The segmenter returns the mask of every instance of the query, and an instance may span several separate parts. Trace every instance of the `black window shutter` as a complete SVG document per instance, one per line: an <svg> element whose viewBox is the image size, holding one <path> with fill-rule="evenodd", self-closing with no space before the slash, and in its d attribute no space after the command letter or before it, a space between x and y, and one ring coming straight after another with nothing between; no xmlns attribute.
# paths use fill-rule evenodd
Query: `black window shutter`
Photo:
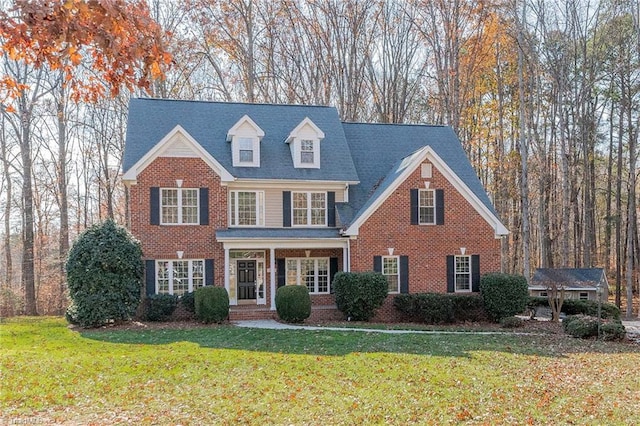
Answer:
<svg viewBox="0 0 640 426"><path fill-rule="evenodd" d="M471 266L472 292L480 292L480 264L479 255L471 255Z"/></svg>
<svg viewBox="0 0 640 426"><path fill-rule="evenodd" d="M199 200L200 206L199 204L200 212L199 210L200 221L200 225L209 225L209 197L208 199L209 192L209 188L200 188L199 193Z"/></svg>
<svg viewBox="0 0 640 426"><path fill-rule="evenodd" d="M277 267L277 286L278 288L284 286L286 281L285 282L286 276L286 266L285 259L276 259Z"/></svg>
<svg viewBox="0 0 640 426"><path fill-rule="evenodd" d="M330 293L334 292L332 283L335 275L338 271L339 266L338 264L338 260L340 260L336 257L331 257L329 261L330 286Z"/></svg>
<svg viewBox="0 0 640 426"><path fill-rule="evenodd" d="M160 225L160 187L150 187L150 225Z"/></svg>
<svg viewBox="0 0 640 426"><path fill-rule="evenodd" d="M374 256L373 261L373 269L375 272L379 272L382 273L382 257L380 256Z"/></svg>
<svg viewBox="0 0 640 426"><path fill-rule="evenodd" d="M213 286L215 282L214 273L214 260L212 259L205 259L205 280L204 285L207 286Z"/></svg>
<svg viewBox="0 0 640 426"><path fill-rule="evenodd" d="M400 277L400 293L409 294L409 265L408 256L404 255L400 257L400 263L399 267Z"/></svg>
<svg viewBox="0 0 640 426"><path fill-rule="evenodd" d="M283 191L283 227L291 227L291 191Z"/></svg>
<svg viewBox="0 0 640 426"><path fill-rule="evenodd" d="M330 227L334 227L336 226L335 203L335 192L328 192L327 195L327 226Z"/></svg>
<svg viewBox="0 0 640 426"><path fill-rule="evenodd" d="M435 192L435 196L436 218L436 225L444 225L444 190L438 188Z"/></svg>
<svg viewBox="0 0 640 426"><path fill-rule="evenodd" d="M155 266L155 260L145 260L145 277L146 295L149 296L154 295L156 291L155 282L155 275L156 271Z"/></svg>
<svg viewBox="0 0 640 426"><path fill-rule="evenodd" d="M447 292L451 293L455 292L455 256L451 255L446 257L447 271Z"/></svg>
<svg viewBox="0 0 640 426"><path fill-rule="evenodd" d="M410 192L410 198L411 220L411 224L416 226L419 222L418 221L418 198L419 190L417 189L411 189Z"/></svg>

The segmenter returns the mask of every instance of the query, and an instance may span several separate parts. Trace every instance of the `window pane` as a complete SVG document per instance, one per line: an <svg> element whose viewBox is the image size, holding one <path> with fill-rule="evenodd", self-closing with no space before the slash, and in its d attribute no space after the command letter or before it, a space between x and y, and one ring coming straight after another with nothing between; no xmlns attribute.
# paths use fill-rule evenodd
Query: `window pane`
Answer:
<svg viewBox="0 0 640 426"><path fill-rule="evenodd" d="M162 189L161 204L162 219L162 223L178 223L178 189Z"/></svg>
<svg viewBox="0 0 640 426"><path fill-rule="evenodd" d="M435 199L434 194L436 193L432 190L419 190L419 223L424 224L431 224L435 223L435 205L434 203Z"/></svg>
<svg viewBox="0 0 640 426"><path fill-rule="evenodd" d="M240 150L239 153L239 161L242 162L253 162L253 150Z"/></svg>
<svg viewBox="0 0 640 426"><path fill-rule="evenodd" d="M192 263L192 291L194 291L198 288L204 286L204 261L200 260L193 260Z"/></svg>
<svg viewBox="0 0 640 426"><path fill-rule="evenodd" d="M382 262L382 272L385 276L388 284L389 292L398 292L399 288L398 283L399 283L398 264L398 257L383 257Z"/></svg>
<svg viewBox="0 0 640 426"><path fill-rule="evenodd" d="M315 291L315 267L314 269L315 259L301 259L300 262L300 275L307 287L310 293Z"/></svg>
<svg viewBox="0 0 640 426"><path fill-rule="evenodd" d="M314 164L314 141L310 140L301 140L301 163L310 164Z"/></svg>
<svg viewBox="0 0 640 426"><path fill-rule="evenodd" d="M318 278L317 287L317 293L329 293L329 265L328 259L317 259L317 274Z"/></svg>
<svg viewBox="0 0 640 426"><path fill-rule="evenodd" d="M285 285L297 285L298 281L297 280L297 260L293 259L288 259L287 262L286 281Z"/></svg>
<svg viewBox="0 0 640 426"><path fill-rule="evenodd" d="M455 279L456 291L467 291L471 290L471 277L470 270L471 272L470 264L471 256L455 256Z"/></svg>
<svg viewBox="0 0 640 426"><path fill-rule="evenodd" d="M157 261L157 268L156 277L158 285L158 294L165 294L169 293L169 271L168 266L169 268L168 262L164 261Z"/></svg>
<svg viewBox="0 0 640 426"><path fill-rule="evenodd" d="M311 225L323 225L326 223L325 219L326 209L325 211L326 202L325 204L326 193L311 193Z"/></svg>
<svg viewBox="0 0 640 426"><path fill-rule="evenodd" d="M292 194L293 214L292 221L294 225L308 225L307 216L307 193L296 192Z"/></svg>
<svg viewBox="0 0 640 426"><path fill-rule="evenodd" d="M256 192L237 192L238 220L238 225L256 225Z"/></svg>
<svg viewBox="0 0 640 426"><path fill-rule="evenodd" d="M181 295L188 291L188 261L173 261L173 295Z"/></svg>
<svg viewBox="0 0 640 426"><path fill-rule="evenodd" d="M198 223L198 189L183 189L182 192L182 223L190 223L188 224Z"/></svg>

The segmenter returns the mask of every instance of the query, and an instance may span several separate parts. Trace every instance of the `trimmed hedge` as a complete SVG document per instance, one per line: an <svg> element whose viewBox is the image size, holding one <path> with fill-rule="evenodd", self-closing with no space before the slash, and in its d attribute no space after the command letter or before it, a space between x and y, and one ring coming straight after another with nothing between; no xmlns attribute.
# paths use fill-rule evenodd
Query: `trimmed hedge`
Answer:
<svg viewBox="0 0 640 426"><path fill-rule="evenodd" d="M306 286L290 285L288 286L283 286L277 289L275 297L276 310L280 319L287 322L294 323L301 323L311 315L311 299L308 290Z"/></svg>
<svg viewBox="0 0 640 426"><path fill-rule="evenodd" d="M195 309L196 317L201 321L205 323L221 323L229 317L229 298L226 289L222 287L206 286L197 289L195 292Z"/></svg>
<svg viewBox="0 0 640 426"><path fill-rule="evenodd" d="M407 320L419 322L425 322L429 324L437 324L450 323L458 321L480 321L485 320L487 316L483 306L482 298L476 295L449 294L433 293L419 293L417 294L401 294L394 297L394 306Z"/></svg>
<svg viewBox="0 0 640 426"><path fill-rule="evenodd" d="M345 316L348 320L361 321L367 321L375 315L375 311L382 305L388 293L388 284L386 279L382 274L375 272L337 272L333 280L333 288L335 292L335 298L337 307Z"/></svg>
<svg viewBox="0 0 640 426"><path fill-rule="evenodd" d="M178 296L167 294L156 294L147 297L145 303L145 312L144 316L147 321L165 321L169 319L177 307L178 303Z"/></svg>
<svg viewBox="0 0 640 426"><path fill-rule="evenodd" d="M598 337L598 318L586 315L569 315L562 322L565 333L577 338L587 338ZM606 319L600 321L600 326L601 338L608 341L613 340L619 340L623 339L626 333L624 325L620 321Z"/></svg>
<svg viewBox="0 0 640 426"><path fill-rule="evenodd" d="M524 321L520 318L513 316L509 316L511 317L505 317L500 320L500 324L502 328L519 328L524 326Z"/></svg>
<svg viewBox="0 0 640 426"><path fill-rule="evenodd" d="M83 327L98 327L110 322L129 320L134 316L141 300L142 279L144 270L140 243L124 228L115 224L111 219L100 224L94 225L83 232L74 243L69 253L66 264L67 282L73 306L67 317Z"/></svg>
<svg viewBox="0 0 640 426"><path fill-rule="evenodd" d="M498 323L503 318L516 315L523 312L527 306L529 299L527 282L524 276L499 273L491 273L481 277L480 286L485 308L490 318Z"/></svg>

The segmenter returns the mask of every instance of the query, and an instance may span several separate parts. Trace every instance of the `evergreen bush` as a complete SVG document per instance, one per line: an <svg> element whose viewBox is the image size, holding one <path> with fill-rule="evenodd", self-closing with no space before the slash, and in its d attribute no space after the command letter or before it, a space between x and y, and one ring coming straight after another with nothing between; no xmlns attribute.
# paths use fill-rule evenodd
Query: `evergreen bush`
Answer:
<svg viewBox="0 0 640 426"><path fill-rule="evenodd" d="M524 311L529 301L527 280L522 275L512 275L501 273L493 273L482 276L480 283L481 293L486 311L491 319L498 322L503 318L516 315Z"/></svg>
<svg viewBox="0 0 640 426"><path fill-rule="evenodd" d="M588 300L565 299L561 310L568 315L579 315L598 316L598 301ZM601 302L601 318L619 320L621 316L621 312L619 308L613 304L606 302Z"/></svg>
<svg viewBox="0 0 640 426"><path fill-rule="evenodd" d="M226 289L222 287L206 286L197 289L195 292L195 313L197 318L204 323L220 323L226 320L229 315L229 298Z"/></svg>
<svg viewBox="0 0 640 426"><path fill-rule="evenodd" d="M394 297L394 306L403 316L406 320L424 322L431 324L436 324L449 323L457 321L481 321L486 320L487 315L484 309L482 297L476 295L456 294L424 293L418 293L416 294L401 294Z"/></svg>
<svg viewBox="0 0 640 426"><path fill-rule="evenodd" d="M178 303L178 296L167 294L156 294L156 295L147 296L145 304L145 319L149 321L165 321L169 319L177 307Z"/></svg>
<svg viewBox="0 0 640 426"><path fill-rule="evenodd" d="M454 308L452 299L441 294L431 293L417 295L416 303L416 307L419 311L419 315L424 322L428 324L442 324L454 322Z"/></svg>
<svg viewBox="0 0 640 426"><path fill-rule="evenodd" d="M609 319L600 320L596 317L580 314L567 316L563 321L563 328L566 333L574 337L581 338L592 338L598 336L598 324L600 321L600 337L604 340L620 340L624 338L626 333L624 325L619 320Z"/></svg>
<svg viewBox="0 0 640 426"><path fill-rule="evenodd" d="M388 284L386 279L382 274L375 272L337 272L333 281L333 288L335 292L336 305L346 318L355 321L367 321L375 315L375 311L383 304L388 292Z"/></svg>
<svg viewBox="0 0 640 426"><path fill-rule="evenodd" d="M513 316L509 316L511 317L505 317L500 320L500 324L502 328L519 328L524 326L524 321L520 318Z"/></svg>
<svg viewBox="0 0 640 426"><path fill-rule="evenodd" d="M192 314L195 313L195 292L188 292L183 294L180 298L180 300L185 309Z"/></svg>
<svg viewBox="0 0 640 426"><path fill-rule="evenodd" d="M311 315L311 299L308 290L306 286L290 285L278 288L276 292L275 299L276 308L279 318L286 322L295 323L301 323Z"/></svg>
<svg viewBox="0 0 640 426"><path fill-rule="evenodd" d="M110 322L129 320L134 316L141 299L142 280L144 268L140 244L129 233L126 229L115 224L111 219L84 231L75 242L70 250L66 264L67 279L69 294L74 306L74 317L78 324L84 327L97 327Z"/></svg>

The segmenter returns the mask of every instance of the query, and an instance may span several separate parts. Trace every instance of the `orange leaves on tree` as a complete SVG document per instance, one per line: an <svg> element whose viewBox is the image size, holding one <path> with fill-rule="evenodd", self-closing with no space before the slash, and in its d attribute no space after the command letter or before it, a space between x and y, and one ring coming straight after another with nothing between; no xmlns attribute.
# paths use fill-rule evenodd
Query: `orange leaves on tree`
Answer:
<svg viewBox="0 0 640 426"><path fill-rule="evenodd" d="M0 48L0 54L5 53L13 60L23 61L36 67L47 66L51 69L63 71L66 81L76 99L97 99L108 91L113 95L117 95L123 86L129 89L136 87L148 88L153 79L163 78L165 71L171 64L171 56L165 49L163 41L165 34L157 23L151 18L145 0L59 0L55 1L39 0L15 0L13 9L0 12L0 39L4 40ZM81 81L76 70L81 65L88 67L97 78ZM8 84L3 80L1 89L6 89Z"/></svg>

